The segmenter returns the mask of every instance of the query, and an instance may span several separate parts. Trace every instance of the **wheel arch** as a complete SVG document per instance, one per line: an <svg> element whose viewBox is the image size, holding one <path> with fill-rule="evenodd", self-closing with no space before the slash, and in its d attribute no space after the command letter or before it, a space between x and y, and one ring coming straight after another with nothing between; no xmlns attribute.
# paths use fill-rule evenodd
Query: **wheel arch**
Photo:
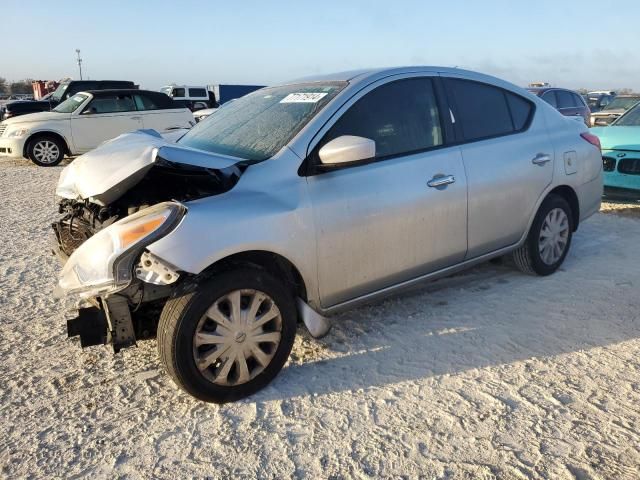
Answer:
<svg viewBox="0 0 640 480"><path fill-rule="evenodd" d="M573 227L573 231L576 231L578 227L580 219L580 206L578 197L574 189L567 185L560 185L551 190L547 195L554 194L558 195L564 198L569 204L571 208L572 212Z"/></svg>
<svg viewBox="0 0 640 480"><path fill-rule="evenodd" d="M58 139L62 142L64 150L65 155L71 155L69 145L65 137L59 133L51 130L40 130L32 133L26 140L24 144L23 151L23 157L27 158L27 153L30 143L35 139L42 136L49 136L54 137Z"/></svg>
<svg viewBox="0 0 640 480"><path fill-rule="evenodd" d="M239 267L251 267L263 269L277 278L283 280L285 284L295 296L307 301L307 288L306 283L298 268L290 260L279 254L264 250L251 250L232 254L228 256L218 260L203 270L199 275L210 276Z"/></svg>

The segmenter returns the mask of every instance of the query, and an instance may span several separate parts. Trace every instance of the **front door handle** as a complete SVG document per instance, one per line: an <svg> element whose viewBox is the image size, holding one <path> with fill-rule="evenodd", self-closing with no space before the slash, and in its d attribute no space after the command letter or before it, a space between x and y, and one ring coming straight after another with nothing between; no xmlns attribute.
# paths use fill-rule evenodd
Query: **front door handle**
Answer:
<svg viewBox="0 0 640 480"><path fill-rule="evenodd" d="M537 155L532 159L532 163L538 165L543 165L551 161L551 156L547 154L543 154L541 153Z"/></svg>
<svg viewBox="0 0 640 480"><path fill-rule="evenodd" d="M139 116L132 116L134 117L130 117L130 119L135 120L141 120L141 117Z"/></svg>
<svg viewBox="0 0 640 480"><path fill-rule="evenodd" d="M455 182L455 177L452 175L437 175L427 182L427 185L432 188L442 187Z"/></svg>

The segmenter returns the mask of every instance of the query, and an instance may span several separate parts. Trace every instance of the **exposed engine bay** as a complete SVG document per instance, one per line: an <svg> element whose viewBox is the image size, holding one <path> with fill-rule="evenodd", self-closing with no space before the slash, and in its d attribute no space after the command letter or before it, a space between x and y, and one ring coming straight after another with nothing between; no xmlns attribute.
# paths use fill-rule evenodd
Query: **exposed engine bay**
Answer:
<svg viewBox="0 0 640 480"><path fill-rule="evenodd" d="M139 182L111 204L104 206L87 199L62 199L59 204L59 212L63 217L52 225L57 242L58 254L67 258L85 241L98 231L127 216L140 210L164 201L174 200L185 202L223 193L234 187L245 167L241 166L234 166L221 169L214 169L174 162L157 157L152 167Z"/></svg>
<svg viewBox="0 0 640 480"><path fill-rule="evenodd" d="M62 172L56 192L61 199L58 208L61 218L52 225L54 236L54 253L68 266L70 257L78 248L101 231L120 220L141 215L143 210L157 208L167 202L182 203L224 193L232 189L248 166L237 158L213 155L200 151L176 146L153 131L137 131L117 138L78 158ZM154 337L160 313L180 274L144 250L138 250L123 274L129 279L127 287L107 297L89 296L82 304L77 318L67 321L68 336L80 336L82 346L111 344L116 352L142 339Z"/></svg>

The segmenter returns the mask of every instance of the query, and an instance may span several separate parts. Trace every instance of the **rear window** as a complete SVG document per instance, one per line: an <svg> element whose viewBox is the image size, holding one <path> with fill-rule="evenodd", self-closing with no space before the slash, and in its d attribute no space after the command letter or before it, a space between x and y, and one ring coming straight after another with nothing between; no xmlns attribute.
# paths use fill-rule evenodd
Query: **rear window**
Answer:
<svg viewBox="0 0 640 480"><path fill-rule="evenodd" d="M454 79L450 81L457 108L458 114L456 119L460 124L465 140L469 141L515 133L526 128L534 107L530 102L517 95L494 86L473 81Z"/></svg>
<svg viewBox="0 0 640 480"><path fill-rule="evenodd" d="M189 96L192 97L203 97L201 98L207 97L207 93L206 89L202 88L190 88L189 91Z"/></svg>
<svg viewBox="0 0 640 480"><path fill-rule="evenodd" d="M571 92L566 91L562 90L557 90L556 93L557 104L557 108L561 109L568 108L574 108L578 106L575 101L574 96Z"/></svg>

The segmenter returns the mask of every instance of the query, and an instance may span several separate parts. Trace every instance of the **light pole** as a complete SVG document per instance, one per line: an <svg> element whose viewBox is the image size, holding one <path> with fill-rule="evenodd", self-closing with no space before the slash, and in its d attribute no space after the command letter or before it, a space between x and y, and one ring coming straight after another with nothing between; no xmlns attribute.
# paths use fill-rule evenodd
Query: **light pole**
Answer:
<svg viewBox="0 0 640 480"><path fill-rule="evenodd" d="M76 49L77 57L77 61L79 69L80 79L81 81L82 79L82 60L80 56L80 49Z"/></svg>

